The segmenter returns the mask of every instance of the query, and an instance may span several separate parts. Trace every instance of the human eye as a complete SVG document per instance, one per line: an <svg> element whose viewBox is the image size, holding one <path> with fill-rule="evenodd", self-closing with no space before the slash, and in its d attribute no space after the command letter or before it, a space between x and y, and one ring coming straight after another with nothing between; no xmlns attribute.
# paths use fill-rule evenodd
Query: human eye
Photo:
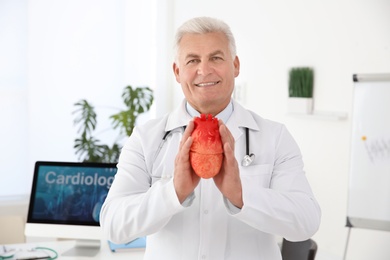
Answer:
<svg viewBox="0 0 390 260"><path fill-rule="evenodd" d="M197 63L200 61L197 59L191 59L187 61L186 64L188 65Z"/></svg>
<svg viewBox="0 0 390 260"><path fill-rule="evenodd" d="M211 59L213 61L223 61L223 58L220 56L212 56Z"/></svg>

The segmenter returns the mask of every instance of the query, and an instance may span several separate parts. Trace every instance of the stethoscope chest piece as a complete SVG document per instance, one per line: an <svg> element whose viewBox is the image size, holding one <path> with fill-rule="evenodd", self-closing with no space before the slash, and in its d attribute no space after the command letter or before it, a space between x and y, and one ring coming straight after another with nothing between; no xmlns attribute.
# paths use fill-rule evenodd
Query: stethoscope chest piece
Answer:
<svg viewBox="0 0 390 260"><path fill-rule="evenodd" d="M246 167L250 165L254 160L255 159L255 155L252 153L250 154L248 156L248 154L244 156L244 157L241 163L242 165L242 166Z"/></svg>

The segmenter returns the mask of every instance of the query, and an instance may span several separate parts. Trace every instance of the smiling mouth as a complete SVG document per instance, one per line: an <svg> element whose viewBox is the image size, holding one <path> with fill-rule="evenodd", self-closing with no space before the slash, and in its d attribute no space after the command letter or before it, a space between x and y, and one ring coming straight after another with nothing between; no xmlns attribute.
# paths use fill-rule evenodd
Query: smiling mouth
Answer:
<svg viewBox="0 0 390 260"><path fill-rule="evenodd" d="M195 86L200 87L205 87L212 86L216 85L220 83L220 81L217 81L213 82L208 82L195 84Z"/></svg>

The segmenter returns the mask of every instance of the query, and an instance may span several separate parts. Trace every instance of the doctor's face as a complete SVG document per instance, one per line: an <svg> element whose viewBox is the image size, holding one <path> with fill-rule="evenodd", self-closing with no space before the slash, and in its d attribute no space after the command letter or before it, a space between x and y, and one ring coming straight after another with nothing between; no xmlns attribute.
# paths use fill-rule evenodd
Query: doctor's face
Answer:
<svg viewBox="0 0 390 260"><path fill-rule="evenodd" d="M239 74L239 61L238 57L232 58L229 48L227 39L223 33L219 33L196 34L188 34L184 35L180 42L177 60L173 65L174 72L177 82L181 84L184 95L189 103L200 113L209 113L215 116L225 108L230 101L234 86L234 80Z"/></svg>

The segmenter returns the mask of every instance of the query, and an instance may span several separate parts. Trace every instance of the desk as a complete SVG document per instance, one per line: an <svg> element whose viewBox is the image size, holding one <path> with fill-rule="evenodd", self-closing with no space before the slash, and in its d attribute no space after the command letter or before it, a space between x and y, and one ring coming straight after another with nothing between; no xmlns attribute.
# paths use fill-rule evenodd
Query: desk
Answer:
<svg viewBox="0 0 390 260"><path fill-rule="evenodd" d="M76 242L73 240L60 240L62 241L38 242L34 243L18 244L13 244L5 245L7 250L14 249L31 249L37 247L44 247L49 248L54 250L59 254L57 259L64 260L105 260L109 259L118 260L142 260L144 255L144 248L131 249L131 250L119 252L113 252L109 249L107 241L101 241L101 247L99 252L96 256L92 257L68 256L62 256L63 253L74 247ZM9 258L11 260L14 258Z"/></svg>

